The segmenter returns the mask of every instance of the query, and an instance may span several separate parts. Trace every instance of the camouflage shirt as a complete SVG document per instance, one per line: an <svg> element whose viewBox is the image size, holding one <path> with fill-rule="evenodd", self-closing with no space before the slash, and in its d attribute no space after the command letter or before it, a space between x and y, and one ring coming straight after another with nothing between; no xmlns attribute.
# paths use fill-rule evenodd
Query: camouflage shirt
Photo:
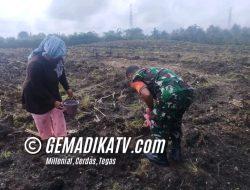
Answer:
<svg viewBox="0 0 250 190"><path fill-rule="evenodd" d="M173 95L181 93L189 89L191 89L191 87L184 82L181 77L180 77L172 71L168 69L159 68L153 67L149 67L151 68L145 68L141 69L135 73L133 77L132 82L136 82L139 81L144 82L151 93L154 99L156 99L162 101L166 101Z"/></svg>

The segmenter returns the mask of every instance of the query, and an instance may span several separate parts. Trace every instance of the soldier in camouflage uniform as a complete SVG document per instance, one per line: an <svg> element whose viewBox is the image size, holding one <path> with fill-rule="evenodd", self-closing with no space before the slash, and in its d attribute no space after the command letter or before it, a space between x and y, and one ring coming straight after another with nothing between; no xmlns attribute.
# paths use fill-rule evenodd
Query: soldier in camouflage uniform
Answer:
<svg viewBox="0 0 250 190"><path fill-rule="evenodd" d="M142 99L144 100L148 107L146 113L147 111L145 118L148 118L149 124L148 124L151 130L152 136L157 139L166 139L166 143L170 138L172 142L172 147L170 157L175 161L181 161L181 142L182 130L181 132L182 117L184 113L189 107L193 100L193 88L188 85L177 75L172 71L168 69L158 68L153 67L149 68L143 68L141 69L137 66L134 65L127 68L126 74L130 82L130 86L135 89ZM158 164L163 165L168 165L166 153L162 154L155 154L151 153L146 155L150 160Z"/></svg>

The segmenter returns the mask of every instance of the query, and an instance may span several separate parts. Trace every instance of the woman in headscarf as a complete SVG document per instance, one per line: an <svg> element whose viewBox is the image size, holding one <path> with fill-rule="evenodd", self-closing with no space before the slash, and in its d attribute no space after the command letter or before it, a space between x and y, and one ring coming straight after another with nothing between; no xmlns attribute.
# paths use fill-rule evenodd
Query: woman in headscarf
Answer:
<svg viewBox="0 0 250 190"><path fill-rule="evenodd" d="M51 35L43 40L37 49L34 50L30 55L28 59L28 64L26 78L23 87L22 102L23 106L27 111L31 113L34 120L41 139L45 140L51 137L67 136L66 124L64 116L63 111L62 99L59 93L59 83L63 86L69 97L73 97L73 93L68 84L64 69L63 57L66 55L66 46L63 40L55 36Z"/></svg>

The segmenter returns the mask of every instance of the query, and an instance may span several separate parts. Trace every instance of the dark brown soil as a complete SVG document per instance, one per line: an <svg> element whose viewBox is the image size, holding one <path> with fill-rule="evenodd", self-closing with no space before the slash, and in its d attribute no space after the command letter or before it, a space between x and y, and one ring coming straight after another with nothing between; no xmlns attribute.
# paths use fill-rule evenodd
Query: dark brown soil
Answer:
<svg viewBox="0 0 250 190"><path fill-rule="evenodd" d="M196 88L196 100L186 114L183 120L183 127L184 135L182 144L183 148L184 162L180 164L171 163L171 167L163 168L148 162L143 155L131 154L101 155L105 157L117 157L117 162L115 166L45 166L46 155L44 150L37 155L30 155L24 151L24 142L29 135L25 132L25 128L35 129L31 116L22 109L20 101L21 86L25 76L26 58L31 50L27 49L0 49L0 173L0 189L132 189L246 189L250 188L250 170L249 155L250 151L249 120L249 77L250 47L240 46L219 46L201 45L189 43L174 43L130 41L130 42L101 43L85 46L78 46L70 47L66 63L67 75L77 98L81 101L79 111L75 119L69 122L69 127L80 131L74 136L130 136L134 138L142 135L147 136L147 131L142 127L144 106L127 86L124 74L124 68L129 65L136 64L143 66L156 66L169 68L180 74L187 81ZM53 155L61 157L65 155ZM62 94L66 97L62 89Z"/></svg>

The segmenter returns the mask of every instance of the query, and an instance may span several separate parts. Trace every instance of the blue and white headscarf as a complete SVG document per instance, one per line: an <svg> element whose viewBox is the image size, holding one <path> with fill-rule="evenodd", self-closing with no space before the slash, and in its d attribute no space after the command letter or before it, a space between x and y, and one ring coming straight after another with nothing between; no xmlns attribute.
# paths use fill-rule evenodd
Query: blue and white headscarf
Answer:
<svg viewBox="0 0 250 190"><path fill-rule="evenodd" d="M66 46L64 41L57 37L53 35L49 35L40 43L39 47L32 51L33 52L29 55L28 60L29 60L34 56L38 55L46 57L53 59L61 58L66 55ZM60 61L59 61L55 70L57 74L58 78L62 75L64 67L63 64L62 60Z"/></svg>

